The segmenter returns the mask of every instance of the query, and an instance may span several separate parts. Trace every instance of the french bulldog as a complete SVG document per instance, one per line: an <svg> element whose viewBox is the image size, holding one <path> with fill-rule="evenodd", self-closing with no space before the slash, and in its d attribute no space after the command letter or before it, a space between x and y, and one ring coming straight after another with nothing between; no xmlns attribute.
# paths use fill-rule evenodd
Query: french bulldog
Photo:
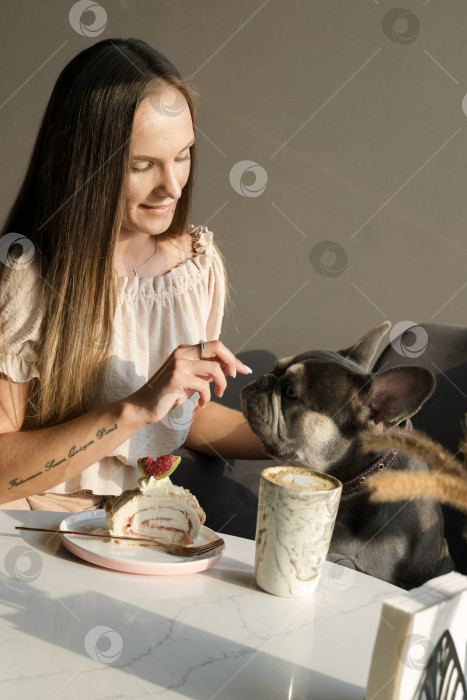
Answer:
<svg viewBox="0 0 467 700"><path fill-rule="evenodd" d="M371 374L370 369L380 341L392 324L384 322L366 334L354 345L342 351L309 351L277 361L271 371L245 386L241 392L242 411L251 428L260 438L265 452L279 464L304 467L330 474L343 482L343 491L329 552L329 559L406 589L421 585L430 578L454 570L443 532L444 524L441 508L435 503L426 500L381 504L371 503L364 482L370 473L387 468L395 470L429 470L421 460L392 451L384 454L364 454L361 448L360 434L367 430L384 431L398 426L398 430L411 430L410 419L435 390L435 379L431 372L421 367L396 367Z"/></svg>

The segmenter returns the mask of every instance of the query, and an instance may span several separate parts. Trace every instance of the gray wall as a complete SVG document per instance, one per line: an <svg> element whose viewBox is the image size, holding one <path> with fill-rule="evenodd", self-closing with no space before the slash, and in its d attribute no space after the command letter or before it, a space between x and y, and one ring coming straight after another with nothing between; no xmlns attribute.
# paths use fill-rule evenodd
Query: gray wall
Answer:
<svg viewBox="0 0 467 700"><path fill-rule="evenodd" d="M381 320L464 324L467 289L464 234L467 217L466 118L462 103L467 90L467 4L462 0L403 2L382 0L101 0L108 22L89 38L72 27L68 15L73 0L16 0L3 6L0 49L2 62L0 104L2 168L0 174L0 204L3 217L21 180L47 98L60 69L80 50L105 37L138 36L167 54L185 76L190 76L203 95L198 124L199 160L193 223L209 224L228 262L232 304L223 330L223 341L260 370L275 357L312 348L336 349L349 344ZM85 26L94 21L93 13L81 16ZM258 166L237 165L239 161L251 161Z"/></svg>

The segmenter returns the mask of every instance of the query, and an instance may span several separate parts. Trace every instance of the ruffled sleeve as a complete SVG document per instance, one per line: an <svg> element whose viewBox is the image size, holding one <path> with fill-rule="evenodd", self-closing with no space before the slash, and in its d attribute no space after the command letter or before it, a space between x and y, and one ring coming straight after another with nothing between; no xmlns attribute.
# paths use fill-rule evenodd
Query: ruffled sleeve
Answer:
<svg viewBox="0 0 467 700"><path fill-rule="evenodd" d="M38 305L39 293L39 276L35 266L31 265L25 268L7 270L2 276L0 284L0 331L1 335L0 354L0 372L6 375L14 382L27 382L39 376L37 365L37 346L39 335L41 319Z"/></svg>
<svg viewBox="0 0 467 700"><path fill-rule="evenodd" d="M201 226L193 230L191 228L190 230L193 240L193 250L198 254L205 254L212 257L213 245L213 233L206 228Z"/></svg>

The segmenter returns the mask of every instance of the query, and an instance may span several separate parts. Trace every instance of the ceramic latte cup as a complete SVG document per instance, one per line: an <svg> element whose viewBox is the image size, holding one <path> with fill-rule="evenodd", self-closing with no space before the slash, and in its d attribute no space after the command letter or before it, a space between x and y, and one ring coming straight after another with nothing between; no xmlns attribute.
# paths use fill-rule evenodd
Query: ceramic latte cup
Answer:
<svg viewBox="0 0 467 700"><path fill-rule="evenodd" d="M334 477L307 469L298 467L279 466L265 469L261 472L256 533L255 573L257 585L269 593L286 597L303 597L309 595L316 589L329 548L342 490L342 484Z"/></svg>

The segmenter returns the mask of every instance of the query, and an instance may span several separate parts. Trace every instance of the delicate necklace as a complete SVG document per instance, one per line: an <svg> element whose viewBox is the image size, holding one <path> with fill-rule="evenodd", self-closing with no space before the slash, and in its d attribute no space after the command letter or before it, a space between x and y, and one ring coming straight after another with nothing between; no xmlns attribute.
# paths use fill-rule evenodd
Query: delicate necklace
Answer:
<svg viewBox="0 0 467 700"><path fill-rule="evenodd" d="M118 267L122 268L128 271L132 271L134 273L134 277L138 277L137 271L143 267L156 253L157 251L157 235L155 238L155 249L154 251L142 264L135 268L129 268L115 262L114 265Z"/></svg>

